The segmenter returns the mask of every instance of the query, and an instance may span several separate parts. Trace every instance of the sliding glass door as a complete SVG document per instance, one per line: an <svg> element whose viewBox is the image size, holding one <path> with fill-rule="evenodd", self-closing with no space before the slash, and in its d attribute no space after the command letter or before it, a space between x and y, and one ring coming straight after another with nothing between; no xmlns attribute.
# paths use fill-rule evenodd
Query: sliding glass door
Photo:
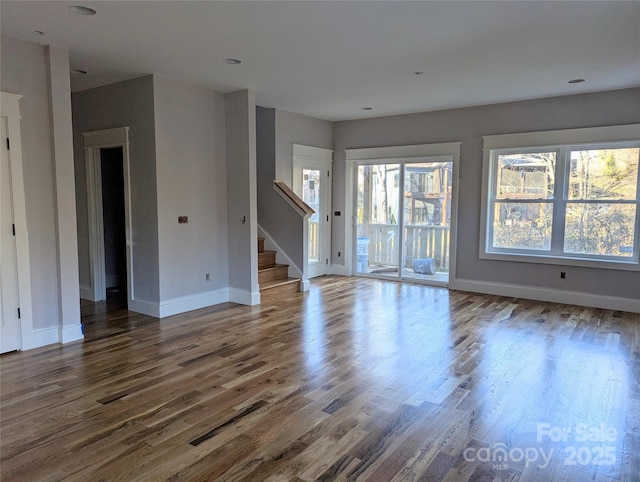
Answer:
<svg viewBox="0 0 640 482"><path fill-rule="evenodd" d="M430 159L423 162L405 161L389 163L361 164L357 166L356 187L356 228L354 272L360 275L415 280L437 284L445 284L449 281L451 215L452 211L452 178L453 162L449 159Z"/></svg>
<svg viewBox="0 0 640 482"><path fill-rule="evenodd" d="M400 164L358 165L357 188L357 206L356 273L372 273L384 277L392 276L397 278L400 257L398 249L400 245L399 240L400 171Z"/></svg>
<svg viewBox="0 0 640 482"><path fill-rule="evenodd" d="M451 216L452 174L452 161L439 161L435 162L404 164L404 175L403 258L404 259L402 277L418 280L442 282L448 282L449 274L449 259Z"/></svg>

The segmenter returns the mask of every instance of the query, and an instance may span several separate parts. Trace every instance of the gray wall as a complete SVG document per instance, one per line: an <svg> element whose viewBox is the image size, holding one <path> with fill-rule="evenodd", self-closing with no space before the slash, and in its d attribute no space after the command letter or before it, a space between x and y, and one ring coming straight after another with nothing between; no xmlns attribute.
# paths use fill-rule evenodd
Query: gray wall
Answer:
<svg viewBox="0 0 640 482"><path fill-rule="evenodd" d="M75 93L72 96L77 215L80 282L80 286L90 286L86 181L86 170L82 136L83 132L129 126L132 227L132 267L134 274L134 298L141 301L159 303L159 288L158 213L156 183L156 163L153 76L146 76L135 79Z"/></svg>
<svg viewBox="0 0 640 482"><path fill-rule="evenodd" d="M227 256L228 247L227 218L227 199L225 145L225 118L224 95L213 91L170 80L154 77L157 175L160 294L160 301L226 288L229 282ZM188 224L178 224L178 216L188 216ZM210 273L210 281L205 280L205 273Z"/></svg>
<svg viewBox="0 0 640 482"><path fill-rule="evenodd" d="M275 179L284 181L289 187L293 187L292 172L293 144L297 144L328 149L333 149L333 123L312 117L275 109L275 154L276 158Z"/></svg>
<svg viewBox="0 0 640 482"><path fill-rule="evenodd" d="M55 202L51 135L52 137L46 48L33 43L2 37L0 44L1 73L0 91L23 95L20 105L22 118L21 127L26 205L27 227L29 234L29 252L31 274L33 329L57 327L59 323L59 291L57 267Z"/></svg>
<svg viewBox="0 0 640 482"><path fill-rule="evenodd" d="M226 178L227 189L229 286L231 290L231 300L246 303L256 302L258 294L257 269L257 196L256 173L256 116L255 93L245 90L225 94L226 140L227 173ZM240 294L246 298L240 299L233 294Z"/></svg>
<svg viewBox="0 0 640 482"><path fill-rule="evenodd" d="M486 260L479 260L479 244L482 173L482 136L586 127L640 123L640 88L617 91L551 98L478 107L335 123L335 148L334 159L333 210L345 210L345 149L357 148L462 141L459 176L458 234L456 278L578 291L587 293L640 299L640 275L636 272L585 268L563 267L563 271L569 271L567 280L559 280L559 266ZM344 221L333 225L332 257L335 264L343 264L342 259L337 257L337 251L344 251L345 239L345 226Z"/></svg>
<svg viewBox="0 0 640 482"><path fill-rule="evenodd" d="M302 230L303 221L273 189L273 180L282 180L292 189L293 144L298 144L329 149L333 149L333 123L304 115L273 109L257 107L257 116L258 223L269 233L297 267L302 270L303 260Z"/></svg>

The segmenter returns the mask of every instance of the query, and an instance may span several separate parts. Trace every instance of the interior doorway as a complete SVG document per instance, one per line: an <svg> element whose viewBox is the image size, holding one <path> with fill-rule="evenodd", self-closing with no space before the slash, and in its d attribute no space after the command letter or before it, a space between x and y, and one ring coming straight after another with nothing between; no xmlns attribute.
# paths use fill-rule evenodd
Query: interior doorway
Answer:
<svg viewBox="0 0 640 482"><path fill-rule="evenodd" d="M128 127L83 133L87 173L87 198L89 229L89 245L90 277L91 285L87 299L94 302L120 297L127 307L132 306L133 290L131 226L131 209L129 169Z"/></svg>
<svg viewBox="0 0 640 482"><path fill-rule="evenodd" d="M124 189L123 160L122 147L112 147L99 150L101 169L103 225L106 299L126 299L127 286L126 273L126 243Z"/></svg>

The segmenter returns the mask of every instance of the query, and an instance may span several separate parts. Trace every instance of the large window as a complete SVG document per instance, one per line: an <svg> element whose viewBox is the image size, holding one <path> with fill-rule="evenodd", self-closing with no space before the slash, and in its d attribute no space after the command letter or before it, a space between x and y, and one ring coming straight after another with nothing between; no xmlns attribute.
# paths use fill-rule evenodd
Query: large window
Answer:
<svg viewBox="0 0 640 482"><path fill-rule="evenodd" d="M499 259L515 259L538 262L561 262L567 264L611 266L638 269L640 234L640 182L639 178L640 140L640 126L625 126L485 137L485 175L483 221L484 235L482 239L481 257Z"/></svg>

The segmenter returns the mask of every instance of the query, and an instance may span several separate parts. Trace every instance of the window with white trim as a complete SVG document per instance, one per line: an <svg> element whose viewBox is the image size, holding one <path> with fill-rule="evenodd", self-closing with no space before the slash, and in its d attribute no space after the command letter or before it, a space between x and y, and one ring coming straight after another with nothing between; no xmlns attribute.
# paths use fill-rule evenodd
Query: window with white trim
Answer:
<svg viewBox="0 0 640 482"><path fill-rule="evenodd" d="M518 259L526 261L599 266L611 265L618 268L627 265L624 269L638 269L640 237L640 181L639 177L640 149L640 125L547 132L485 137L485 148L483 230L481 257L493 259Z"/></svg>

